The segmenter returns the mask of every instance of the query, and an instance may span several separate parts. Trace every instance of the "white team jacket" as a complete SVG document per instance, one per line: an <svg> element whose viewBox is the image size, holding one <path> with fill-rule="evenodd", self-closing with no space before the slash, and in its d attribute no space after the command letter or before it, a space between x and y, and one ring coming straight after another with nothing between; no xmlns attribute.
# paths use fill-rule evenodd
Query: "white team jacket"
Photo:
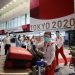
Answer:
<svg viewBox="0 0 75 75"><path fill-rule="evenodd" d="M44 50L44 57L45 59L44 60L46 61L47 65L51 65L51 64L55 58L55 43L51 42L50 41L49 46L46 47L45 45Z"/></svg>

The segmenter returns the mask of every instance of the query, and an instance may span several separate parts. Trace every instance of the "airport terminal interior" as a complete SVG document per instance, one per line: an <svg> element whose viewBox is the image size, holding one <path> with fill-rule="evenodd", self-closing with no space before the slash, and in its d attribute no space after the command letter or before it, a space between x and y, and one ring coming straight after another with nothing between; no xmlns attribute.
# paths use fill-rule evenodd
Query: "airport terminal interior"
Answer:
<svg viewBox="0 0 75 75"><path fill-rule="evenodd" d="M75 0L0 0L0 75L75 75ZM59 56L58 54L59 52Z"/></svg>

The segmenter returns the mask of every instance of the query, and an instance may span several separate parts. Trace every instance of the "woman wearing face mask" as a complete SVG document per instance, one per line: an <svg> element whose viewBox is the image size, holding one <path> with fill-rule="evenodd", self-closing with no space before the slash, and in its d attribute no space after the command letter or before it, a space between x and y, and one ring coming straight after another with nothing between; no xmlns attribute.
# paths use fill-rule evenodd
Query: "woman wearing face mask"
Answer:
<svg viewBox="0 0 75 75"><path fill-rule="evenodd" d="M56 65L55 52L55 46L54 42L51 41L51 32L45 32L44 35L44 59L46 63L46 68L45 75L54 75L54 72Z"/></svg>

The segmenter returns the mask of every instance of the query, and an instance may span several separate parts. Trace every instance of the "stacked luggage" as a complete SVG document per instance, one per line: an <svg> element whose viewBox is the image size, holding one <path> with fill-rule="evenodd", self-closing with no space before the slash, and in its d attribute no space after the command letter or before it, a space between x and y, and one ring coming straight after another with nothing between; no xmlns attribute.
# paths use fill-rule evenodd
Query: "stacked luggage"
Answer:
<svg viewBox="0 0 75 75"><path fill-rule="evenodd" d="M32 65L32 54L30 52L23 48L19 47L10 47L10 48L6 57L5 63L4 67L7 68L30 68Z"/></svg>

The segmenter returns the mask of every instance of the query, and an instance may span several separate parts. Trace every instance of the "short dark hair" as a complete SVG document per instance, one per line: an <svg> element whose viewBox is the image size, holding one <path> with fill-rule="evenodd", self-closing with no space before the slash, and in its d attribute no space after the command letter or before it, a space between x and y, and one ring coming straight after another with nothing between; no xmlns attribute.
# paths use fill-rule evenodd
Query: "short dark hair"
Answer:
<svg viewBox="0 0 75 75"><path fill-rule="evenodd" d="M56 31L56 33L59 33L59 31Z"/></svg>
<svg viewBox="0 0 75 75"><path fill-rule="evenodd" d="M44 36L46 35L50 35L50 39L51 37L51 32L46 32L45 31Z"/></svg>

